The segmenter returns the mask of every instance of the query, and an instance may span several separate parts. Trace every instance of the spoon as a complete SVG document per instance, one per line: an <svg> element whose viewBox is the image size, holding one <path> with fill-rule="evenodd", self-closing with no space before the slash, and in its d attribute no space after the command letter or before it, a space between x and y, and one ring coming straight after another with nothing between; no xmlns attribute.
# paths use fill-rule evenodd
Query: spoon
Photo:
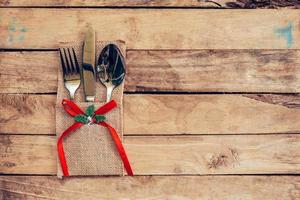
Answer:
<svg viewBox="0 0 300 200"><path fill-rule="evenodd" d="M126 74L125 67L125 61L123 56L117 45L113 44L109 44L104 47L99 56L97 66L96 68L98 77L100 81L106 88L107 89L106 102L109 102L111 99L112 93L115 88L122 83L125 77L125 72Z"/></svg>

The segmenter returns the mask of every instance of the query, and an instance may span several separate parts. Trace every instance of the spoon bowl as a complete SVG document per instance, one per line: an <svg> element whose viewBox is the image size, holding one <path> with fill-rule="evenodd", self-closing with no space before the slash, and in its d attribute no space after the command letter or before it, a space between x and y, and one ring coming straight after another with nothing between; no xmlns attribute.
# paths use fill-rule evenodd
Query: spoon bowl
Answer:
<svg viewBox="0 0 300 200"><path fill-rule="evenodd" d="M114 44L107 44L102 50L99 56L96 69L98 78L102 84L106 87L107 91L106 103L107 101L108 103L111 99L112 94L113 90L123 82L125 77L126 72L125 68L126 70L125 60L119 48Z"/></svg>

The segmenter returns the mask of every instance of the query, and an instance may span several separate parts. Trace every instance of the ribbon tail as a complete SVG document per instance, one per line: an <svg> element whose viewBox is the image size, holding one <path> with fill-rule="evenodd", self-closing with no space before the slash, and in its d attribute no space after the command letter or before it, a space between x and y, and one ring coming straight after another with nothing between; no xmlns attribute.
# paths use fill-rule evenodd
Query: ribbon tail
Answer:
<svg viewBox="0 0 300 200"><path fill-rule="evenodd" d="M64 137L65 137L71 133L75 130L83 125L83 124L79 122L75 122L74 124L64 131L60 137L59 138L57 143L58 155L61 165L62 171L64 176L69 176L69 173L67 164L63 147L63 141Z"/></svg>
<svg viewBox="0 0 300 200"><path fill-rule="evenodd" d="M124 165L124 167L126 171L129 176L133 176L133 171L132 169L129 161L124 148L120 139L115 129L105 122L101 122L100 125L102 125L106 127L108 129L110 134L112 138L113 139Z"/></svg>

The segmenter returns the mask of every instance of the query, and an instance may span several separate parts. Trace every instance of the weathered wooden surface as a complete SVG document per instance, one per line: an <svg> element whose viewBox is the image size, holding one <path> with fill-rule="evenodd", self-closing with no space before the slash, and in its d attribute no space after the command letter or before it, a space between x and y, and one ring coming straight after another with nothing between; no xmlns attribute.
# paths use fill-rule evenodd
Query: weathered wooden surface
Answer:
<svg viewBox="0 0 300 200"><path fill-rule="evenodd" d="M0 6L3 7L11 6L22 7L38 6L45 7L59 6L63 7L68 6L84 7L88 6L107 7L220 7L221 4L226 6L227 0L217 0L216 3L203 0L199 1L195 0L165 0L137 0L133 1L129 0L109 0L111 1L103 0L88 0L90 1L74 0L71 1L67 0L45 0L41 1L37 0L0 0Z"/></svg>
<svg viewBox="0 0 300 200"><path fill-rule="evenodd" d="M0 83L1 81L0 89L1 93L44 93L55 92L56 94L57 88L57 71L60 66L59 62L59 58L56 52L0 52Z"/></svg>
<svg viewBox="0 0 300 200"><path fill-rule="evenodd" d="M21 199L199 199L240 199L293 200L300 199L300 108L300 57L300 45L299 10L218 10L184 9L189 7L268 8L291 6L296 8L300 1L262 0L235 0L203 1L191 0L143 1L114 0L110 1L48 0L43 1L31 0L0 0L0 18L0 51L0 82L0 186L0 199L10 200ZM94 25L99 40L125 40L129 50L127 56L128 70L124 103L124 125L125 131L124 144L136 175L141 175L134 177L122 177L74 178L59 180L55 177L38 175L56 175L56 139L54 135L54 107L57 77L56 71L59 65L56 51L30 51L40 49L56 50L60 41L68 42L82 40L86 24ZM14 7L65 7L61 8L5 8ZM179 7L179 9L158 9L163 7ZM137 92L153 93L149 94L137 94ZM215 93L219 94L202 94L201 92ZM143 9L134 9L134 7L146 7ZM174 94L154 94L166 92ZM128 7L120 9L110 7ZM24 52L19 49L30 49ZM12 49L17 52L6 51ZM227 94L232 92L240 94Z"/></svg>
<svg viewBox="0 0 300 200"><path fill-rule="evenodd" d="M143 91L147 90L156 91L177 91L206 92L300 92L300 51L290 50L203 50L199 51L134 51L128 52L129 71L126 84L127 91Z"/></svg>
<svg viewBox="0 0 300 200"><path fill-rule="evenodd" d="M65 9L1 8L0 16L1 20L0 31L0 48L57 48L60 41L68 42L82 40L84 31L88 23L94 26L97 31L97 38L103 40L125 40L129 49L284 49L288 48L297 49L300 47L300 42L294 42L300 40L299 15L299 10L205 10L193 9L189 10L183 9L87 9Z"/></svg>
<svg viewBox="0 0 300 200"><path fill-rule="evenodd" d="M213 1L207 0L133 0L109 0L111 1L103 0L91 0L87 1L77 0L42 0L44 1L36 0L0 0L0 7L33 7L31 6L40 7L64 7L68 6L85 7L183 7L190 8L188 7L207 8L280 8L284 7L295 8L299 7L300 3L298 0L258 0L260 1L254 0L211 0Z"/></svg>
<svg viewBox="0 0 300 200"><path fill-rule="evenodd" d="M111 199L117 200L126 199L140 199L147 200L162 199L175 200L179 199L192 200L228 199L229 200L237 199L250 200L258 199L271 200L295 200L300 198L299 190L300 184L300 176L269 176L265 177L259 176L214 176L210 177L204 176L182 176L172 177L168 176L120 177L75 178L59 180L55 177L46 177L26 176L22 177L16 176L11 176L3 177L0 177L0 191L3 199L25 199L29 200L44 199L55 199L66 200L70 199L79 200L88 200Z"/></svg>
<svg viewBox="0 0 300 200"><path fill-rule="evenodd" d="M237 134L300 133L300 96L288 95L181 95L130 95L126 94L124 98L124 135L141 135L192 134ZM56 95L30 95L0 94L0 133L5 134L55 134L55 107Z"/></svg>
<svg viewBox="0 0 300 200"><path fill-rule="evenodd" d="M141 51L127 51L127 72L125 88L127 92L153 91L210 92L270 92L293 93L300 92L300 50L197 50L199 51L190 50L176 51L178 50L157 51L143 50ZM57 88L57 69L60 67L58 53L54 51L46 52L37 52L0 52L0 69L5 69L0 71L0 93L43 93L56 92Z"/></svg>
<svg viewBox="0 0 300 200"><path fill-rule="evenodd" d="M250 135L246 136L228 135L226 136L183 136L179 137L171 136L149 137L143 136L138 137L128 136L125 137L124 144L126 149L134 171L136 175L176 175L183 174L187 175L208 174L300 174L300 149L299 135ZM1 160L0 173L5 174L56 174L56 140L55 136L10 136L0 135L1 150L0 153Z"/></svg>
<svg viewBox="0 0 300 200"><path fill-rule="evenodd" d="M279 133L300 133L300 96L272 95L151 95L147 96L135 95L133 96L126 96L124 109L124 123L125 133L137 135L142 134L213 134L248 134Z"/></svg>

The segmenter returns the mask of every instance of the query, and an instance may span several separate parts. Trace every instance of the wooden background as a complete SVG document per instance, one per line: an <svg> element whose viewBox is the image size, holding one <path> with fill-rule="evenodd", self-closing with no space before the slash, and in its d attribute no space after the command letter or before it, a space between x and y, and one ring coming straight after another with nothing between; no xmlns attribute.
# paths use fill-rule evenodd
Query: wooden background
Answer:
<svg viewBox="0 0 300 200"><path fill-rule="evenodd" d="M300 5L300 1L266 0L221 0L217 1L193 0L114 0L110 1L100 0L0 0L0 192L0 199L123 199L158 199L185 200L196 199L257 200L300 200L300 42L300 12L296 8ZM55 102L57 83L56 71L59 66L57 50L59 41L83 40L84 30L88 23L96 27L98 40L111 40L120 39L126 41L128 73L126 80L124 105L124 143L136 174L134 177L98 177L57 179L56 172ZM269 9L233 9L229 8L273 8Z"/></svg>

